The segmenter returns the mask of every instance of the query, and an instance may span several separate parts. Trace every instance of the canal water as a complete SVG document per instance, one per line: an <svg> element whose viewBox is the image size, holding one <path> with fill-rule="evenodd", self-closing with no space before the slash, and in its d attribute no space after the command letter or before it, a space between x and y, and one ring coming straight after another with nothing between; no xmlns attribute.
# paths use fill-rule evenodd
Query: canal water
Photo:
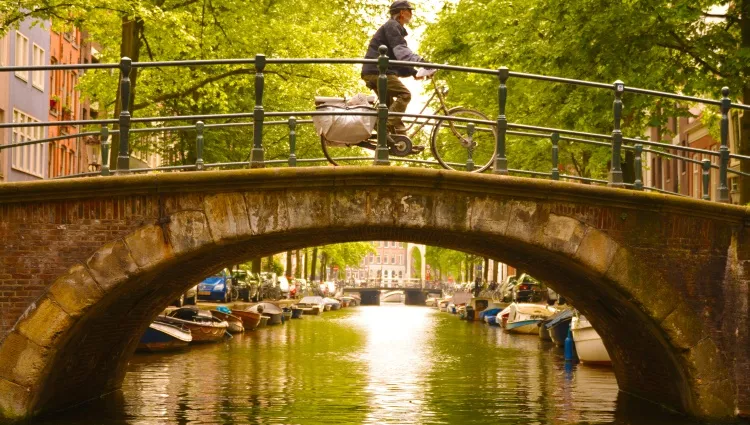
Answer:
<svg viewBox="0 0 750 425"><path fill-rule="evenodd" d="M132 359L122 391L102 400L72 409L37 423L72 424L494 424L585 424L680 425L694 422L654 411L619 394L612 369L565 364L562 350L534 336L512 335L481 323L460 321L457 316L422 307L411 307L398 304L375 307L356 307L291 321L286 324L249 332L218 344L192 346L184 351L168 354L138 354Z"/></svg>

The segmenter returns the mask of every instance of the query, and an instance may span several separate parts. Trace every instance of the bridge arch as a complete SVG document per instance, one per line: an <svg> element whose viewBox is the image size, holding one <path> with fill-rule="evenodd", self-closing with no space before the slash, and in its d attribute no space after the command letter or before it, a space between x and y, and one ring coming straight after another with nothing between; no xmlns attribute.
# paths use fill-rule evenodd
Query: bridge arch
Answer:
<svg viewBox="0 0 750 425"><path fill-rule="evenodd" d="M406 278L411 280L413 272L411 264L412 256L415 249L420 256L421 261L420 264L420 279L424 281L426 274L426 249L425 245L421 244L415 244L410 242L406 244Z"/></svg>
<svg viewBox="0 0 750 425"><path fill-rule="evenodd" d="M316 244L371 240L401 240L462 250L523 267L572 300L591 320L604 337L621 391L703 418L730 418L748 405L748 395L737 372L741 367L726 354L733 339L715 325L715 300L699 296L707 279L717 279L725 291L740 287L740 292L726 294L725 304L742 293L739 278L747 249L743 248L745 209L661 196L554 182L428 170L319 168L180 174L10 185L0 191L6 218L15 216L12 210L25 207L33 217L38 208L68 221L58 236L63 239L74 224L102 239L97 250L70 251L71 260L65 271L54 276L7 331L0 345L0 413L7 418L20 418L86 401L118 388L141 333L170 300L216 269L240 260ZM107 208L80 222L70 215L97 199L123 206L123 214L140 209L141 213L128 228L104 222L113 216ZM28 220L22 227L9 218L4 225L5 245L28 229ZM747 355L747 347L732 348L734 355ZM697 232L704 236L695 243L688 239ZM55 218L41 214L40 220L55 222ZM728 319L718 326L737 325Z"/></svg>

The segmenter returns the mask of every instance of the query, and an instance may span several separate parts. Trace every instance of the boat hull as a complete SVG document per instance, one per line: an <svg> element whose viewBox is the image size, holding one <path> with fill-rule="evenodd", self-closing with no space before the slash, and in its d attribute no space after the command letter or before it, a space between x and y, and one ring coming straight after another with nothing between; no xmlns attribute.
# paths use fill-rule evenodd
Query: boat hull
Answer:
<svg viewBox="0 0 750 425"><path fill-rule="evenodd" d="M570 319L566 319L548 328L552 342L558 346L564 346L565 340L567 337L570 327Z"/></svg>
<svg viewBox="0 0 750 425"><path fill-rule="evenodd" d="M200 323L171 317L162 318L169 323L178 324L188 328L191 332L193 343L212 342L217 342L224 338L228 325L226 322L216 323Z"/></svg>
<svg viewBox="0 0 750 425"><path fill-rule="evenodd" d="M293 310L292 308L292 313L291 318L294 319L298 319L302 317L303 312L302 310L298 308L294 308Z"/></svg>
<svg viewBox="0 0 750 425"><path fill-rule="evenodd" d="M277 313L279 314L269 314L271 315L263 314L263 316L269 317L268 322L267 320L267 325L272 325L281 324L282 322L282 313Z"/></svg>
<svg viewBox="0 0 750 425"><path fill-rule="evenodd" d="M258 327L261 321L261 314L256 312L248 311L233 311L233 314L242 320L243 325L246 330L252 330Z"/></svg>
<svg viewBox="0 0 750 425"><path fill-rule="evenodd" d="M576 352L581 363L607 365L611 365L611 359L605 347L601 338L593 327L589 325L580 326L580 322L575 321L571 321L572 336L575 343Z"/></svg>
<svg viewBox="0 0 750 425"><path fill-rule="evenodd" d="M538 333L539 323L543 320L539 319L533 319L531 320L525 320L517 322L506 322L505 328L509 333L530 334L534 335Z"/></svg>
<svg viewBox="0 0 750 425"><path fill-rule="evenodd" d="M192 336L189 330L185 329L183 330L172 326L156 323L152 323L146 330L139 343L137 349L138 351L155 352L159 352L177 350L187 347L192 340ZM172 329L163 329L167 326Z"/></svg>
<svg viewBox="0 0 750 425"><path fill-rule="evenodd" d="M244 325L242 319L237 316L233 314L227 314L216 310L212 310L211 314L215 317L225 321L228 323L228 331L233 334L237 333L241 333L245 331Z"/></svg>

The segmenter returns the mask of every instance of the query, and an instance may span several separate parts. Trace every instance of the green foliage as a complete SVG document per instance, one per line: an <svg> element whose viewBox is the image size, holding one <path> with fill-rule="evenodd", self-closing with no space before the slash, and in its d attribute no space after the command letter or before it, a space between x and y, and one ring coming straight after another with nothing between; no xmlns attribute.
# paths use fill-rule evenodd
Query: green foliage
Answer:
<svg viewBox="0 0 750 425"><path fill-rule="evenodd" d="M332 266L337 265L341 271L347 266L358 267L365 256L371 253L377 253L371 242L353 242L351 243L345 243L328 245L321 247L320 252L327 256L327 265Z"/></svg>
<svg viewBox="0 0 750 425"><path fill-rule="evenodd" d="M434 246L426 246L426 263L429 264L432 271L432 280L446 280L452 276L456 281L460 281L467 261L473 265L480 257L472 255L462 252Z"/></svg>
<svg viewBox="0 0 750 425"><path fill-rule="evenodd" d="M441 13L438 22L427 29L422 48L432 61L495 69L503 65L514 71L602 82L621 80L630 85L650 89L718 98L721 85L731 86L735 98L748 83L750 48L741 48L740 9L738 3L721 0L652 0L633 2L606 0L563 2L551 0L464 0L447 5ZM508 79L508 104L506 113L510 122L609 134L612 129L612 91L515 78ZM676 105L670 100L625 93L622 132L631 137L642 135L646 126L663 124L668 116L685 116L689 105ZM495 117L497 113L497 79L484 76L442 72L438 76L451 87L450 98L466 106L477 108ZM560 142L560 163L564 170L588 177L605 177L608 169L609 149L576 143ZM550 141L509 135L507 153L510 168L550 171ZM708 18L709 11L715 13L714 6L728 6L726 15Z"/></svg>

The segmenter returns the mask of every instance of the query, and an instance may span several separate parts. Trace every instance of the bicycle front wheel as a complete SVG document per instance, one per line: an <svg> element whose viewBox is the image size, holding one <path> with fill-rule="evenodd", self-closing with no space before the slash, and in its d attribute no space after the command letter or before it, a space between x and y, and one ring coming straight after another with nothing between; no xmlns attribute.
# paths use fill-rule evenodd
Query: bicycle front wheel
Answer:
<svg viewBox="0 0 750 425"><path fill-rule="evenodd" d="M474 164L472 172L482 172L491 167L495 156L496 140L496 128L487 122L474 122L475 130L470 144L467 130L469 121L456 121L445 118L437 121L431 135L431 148L433 155L443 168L453 170L466 171L470 152ZM489 121L488 117L481 112L459 107L448 111L446 116L479 121Z"/></svg>

